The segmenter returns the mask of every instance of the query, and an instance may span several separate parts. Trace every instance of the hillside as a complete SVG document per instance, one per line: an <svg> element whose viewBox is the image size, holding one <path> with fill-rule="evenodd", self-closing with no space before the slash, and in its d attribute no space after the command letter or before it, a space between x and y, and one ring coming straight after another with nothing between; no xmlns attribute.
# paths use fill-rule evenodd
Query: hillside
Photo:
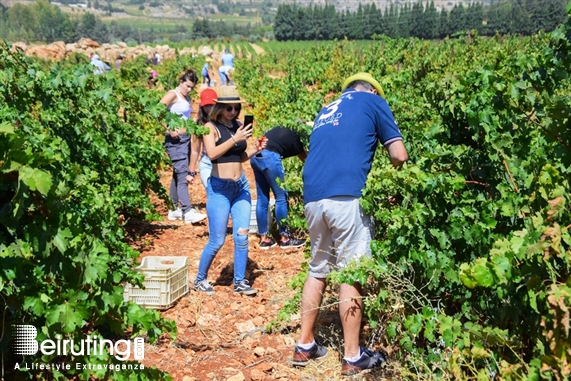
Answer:
<svg viewBox="0 0 571 381"><path fill-rule="evenodd" d="M359 4L364 5L374 3L376 7L384 10L393 4L398 7L417 2L413 0L374 0L370 1L352 0L250 0L243 1L231 0L226 1L212 0L183 0L177 1L153 0L149 1L141 0L100 1L96 0L61 0L51 2L59 6L64 10L68 11L83 12L85 7L93 12L100 9L100 13L106 13L109 5L116 10L124 9L124 12L112 12L112 17L118 17L122 13L136 17L157 18L194 19L198 17L216 18L221 16L230 17L237 21L251 22L272 16L280 4L296 4L304 7L309 6L323 6L327 4L334 5L338 11L357 11ZM435 5L438 10L444 9L451 10L457 3L467 5L474 1L450 0L434 0ZM8 7L15 3L33 3L33 1L19 0L0 0L0 4ZM490 0L485 0L480 3L488 4Z"/></svg>

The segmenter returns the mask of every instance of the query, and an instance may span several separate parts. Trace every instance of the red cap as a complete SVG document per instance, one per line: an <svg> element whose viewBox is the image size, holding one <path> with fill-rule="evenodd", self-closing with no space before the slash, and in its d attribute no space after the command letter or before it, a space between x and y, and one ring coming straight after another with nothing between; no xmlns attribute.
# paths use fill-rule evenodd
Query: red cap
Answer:
<svg viewBox="0 0 571 381"><path fill-rule="evenodd" d="M215 100L218 97L216 91L210 88L207 88L200 93L200 106L212 105L216 104Z"/></svg>

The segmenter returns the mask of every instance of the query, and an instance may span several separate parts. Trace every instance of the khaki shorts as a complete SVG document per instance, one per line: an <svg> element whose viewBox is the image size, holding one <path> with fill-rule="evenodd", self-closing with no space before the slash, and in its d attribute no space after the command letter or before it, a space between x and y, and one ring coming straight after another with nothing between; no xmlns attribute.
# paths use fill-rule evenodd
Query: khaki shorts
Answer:
<svg viewBox="0 0 571 381"><path fill-rule="evenodd" d="M365 215L359 202L359 198L342 196L306 203L305 208L305 214L310 234L312 256L309 265L309 275L315 278L325 278L331 271L336 270L348 265L353 260L357 260L363 256L371 256L370 244L373 234L373 224L371 218Z"/></svg>

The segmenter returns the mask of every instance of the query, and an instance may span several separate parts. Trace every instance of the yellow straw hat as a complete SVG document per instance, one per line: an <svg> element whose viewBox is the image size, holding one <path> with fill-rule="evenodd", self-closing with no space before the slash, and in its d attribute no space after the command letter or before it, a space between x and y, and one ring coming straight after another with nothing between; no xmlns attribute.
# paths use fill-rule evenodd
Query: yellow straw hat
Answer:
<svg viewBox="0 0 571 381"><path fill-rule="evenodd" d="M375 80L371 74L365 72L361 72L347 78L344 82L342 86L342 90L345 90L352 82L357 81L364 81L370 84L377 90L377 94L383 98L385 98L384 92L379 82Z"/></svg>
<svg viewBox="0 0 571 381"><path fill-rule="evenodd" d="M218 97L214 100L218 103L231 103L229 104L238 103L245 103L246 101L241 98L235 86L220 86L217 91Z"/></svg>

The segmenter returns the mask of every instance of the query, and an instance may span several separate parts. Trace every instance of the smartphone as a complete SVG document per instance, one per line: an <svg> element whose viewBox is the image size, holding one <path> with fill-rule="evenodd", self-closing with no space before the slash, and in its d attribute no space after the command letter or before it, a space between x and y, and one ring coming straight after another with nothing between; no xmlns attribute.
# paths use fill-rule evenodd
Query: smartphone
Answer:
<svg viewBox="0 0 571 381"><path fill-rule="evenodd" d="M254 116L252 115L245 115L244 122L244 126L249 126L247 125L252 124L254 120Z"/></svg>

